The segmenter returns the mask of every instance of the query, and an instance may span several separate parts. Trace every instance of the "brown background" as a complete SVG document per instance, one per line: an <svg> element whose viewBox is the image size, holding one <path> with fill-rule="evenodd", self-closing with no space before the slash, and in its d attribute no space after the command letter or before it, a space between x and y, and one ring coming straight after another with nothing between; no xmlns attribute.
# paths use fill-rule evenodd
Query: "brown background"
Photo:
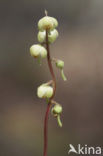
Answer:
<svg viewBox="0 0 103 156"><path fill-rule="evenodd" d="M44 10L47 9L50 16L53 16L57 18L59 22L59 37L55 43L51 47L51 56L65 60L65 67L64 71L69 81L63 82L60 76L60 72L54 66L57 79L57 87L56 100L63 105L63 113L62 117L63 123L63 127L61 130L57 125L56 121L50 114L49 127L49 143L48 156L56 155L61 156L67 156L68 149L70 143L76 147L79 143L83 145L88 143L88 146L103 146L103 49L103 0L26 0L0 0L0 156L41 156L43 149L43 123L46 106L45 101L38 99L36 95L36 88L41 84L51 79L47 65L46 58L43 62L41 68L38 64L30 55L29 48L32 44L37 43L37 23L40 18L44 16Z"/></svg>

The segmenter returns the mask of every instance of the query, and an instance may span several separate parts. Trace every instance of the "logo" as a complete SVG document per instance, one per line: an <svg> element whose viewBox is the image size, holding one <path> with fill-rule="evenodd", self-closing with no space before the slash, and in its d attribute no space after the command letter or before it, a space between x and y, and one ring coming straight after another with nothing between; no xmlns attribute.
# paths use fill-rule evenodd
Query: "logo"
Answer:
<svg viewBox="0 0 103 156"><path fill-rule="evenodd" d="M78 144L76 148L71 144L69 144L69 149L68 154L73 153L77 154L90 155L96 155L94 154L98 155L102 154L102 148L98 146L99 147L91 147L93 146L90 147L87 145L82 146L81 144Z"/></svg>

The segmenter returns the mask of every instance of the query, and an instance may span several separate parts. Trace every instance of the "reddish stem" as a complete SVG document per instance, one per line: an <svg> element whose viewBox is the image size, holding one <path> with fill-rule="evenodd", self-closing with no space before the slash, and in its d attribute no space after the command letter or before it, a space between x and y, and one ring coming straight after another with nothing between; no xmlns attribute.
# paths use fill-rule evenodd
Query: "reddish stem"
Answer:
<svg viewBox="0 0 103 156"><path fill-rule="evenodd" d="M48 141L48 124L49 112L51 104L51 102L53 99L55 95L56 87L56 81L55 76L52 65L51 60L49 47L48 36L48 30L46 30L46 43L47 55L47 59L50 72L52 77L53 83L53 94L51 98L50 98L48 103L46 112L45 116L44 125L44 152L43 156L47 156Z"/></svg>
<svg viewBox="0 0 103 156"><path fill-rule="evenodd" d="M46 112L45 116L44 125L44 156L47 156L47 152L48 142L48 120L50 107L51 106L50 103L48 103Z"/></svg>

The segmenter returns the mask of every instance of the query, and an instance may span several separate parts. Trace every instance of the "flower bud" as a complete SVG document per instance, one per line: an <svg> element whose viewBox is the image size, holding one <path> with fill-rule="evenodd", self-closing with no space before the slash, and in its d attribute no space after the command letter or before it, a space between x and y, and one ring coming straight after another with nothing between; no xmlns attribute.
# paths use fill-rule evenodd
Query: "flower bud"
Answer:
<svg viewBox="0 0 103 156"><path fill-rule="evenodd" d="M57 39L58 35L58 31L55 29L51 31L50 31L48 35L48 40L51 44L52 43Z"/></svg>
<svg viewBox="0 0 103 156"><path fill-rule="evenodd" d="M46 36L46 31L39 31L37 37L39 42L41 43L45 42Z"/></svg>
<svg viewBox="0 0 103 156"><path fill-rule="evenodd" d="M58 104L56 104L52 109L52 114L55 115L53 116L57 118L57 122L60 127L62 127L62 123L60 117L61 112L62 114L62 106Z"/></svg>
<svg viewBox="0 0 103 156"><path fill-rule="evenodd" d="M32 45L30 48L30 50L31 56L36 57L42 56L40 57L45 58L47 55L47 50L42 46L38 44L34 44L36 45Z"/></svg>
<svg viewBox="0 0 103 156"><path fill-rule="evenodd" d="M57 27L58 25L58 23L56 19L52 17L46 16L44 17L43 18L39 20L38 25L39 30L42 31L47 29L51 30Z"/></svg>
<svg viewBox="0 0 103 156"><path fill-rule="evenodd" d="M39 98L50 98L53 94L53 88L50 86L42 85L40 86L39 86L37 90L37 94Z"/></svg>
<svg viewBox="0 0 103 156"><path fill-rule="evenodd" d="M57 60L56 62L56 66L61 69L63 69L64 65L64 61L60 60Z"/></svg>
<svg viewBox="0 0 103 156"><path fill-rule="evenodd" d="M57 104L52 108L52 112L54 116L56 116L62 113L62 106L58 104Z"/></svg>

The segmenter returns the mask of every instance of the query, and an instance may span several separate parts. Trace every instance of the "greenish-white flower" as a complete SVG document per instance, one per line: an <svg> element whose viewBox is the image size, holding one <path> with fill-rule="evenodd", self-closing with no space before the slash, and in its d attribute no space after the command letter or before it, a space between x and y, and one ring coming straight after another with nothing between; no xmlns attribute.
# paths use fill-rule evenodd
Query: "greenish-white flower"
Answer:
<svg viewBox="0 0 103 156"><path fill-rule="evenodd" d="M42 56L41 57L41 58L45 58L47 55L47 50L42 46L38 44L34 44L36 45L32 45L30 48L30 50L31 56L36 57Z"/></svg>
<svg viewBox="0 0 103 156"><path fill-rule="evenodd" d="M57 60L56 62L56 66L61 69L63 69L64 65L64 61L60 60Z"/></svg>
<svg viewBox="0 0 103 156"><path fill-rule="evenodd" d="M48 39L49 43L53 43L57 38L58 36L58 32L55 28L54 30L50 31L48 35Z"/></svg>
<svg viewBox="0 0 103 156"><path fill-rule="evenodd" d="M47 16L43 17L43 18L39 20L38 25L39 30L42 31L48 29L50 30L56 28L58 25L58 23L56 19L52 17L48 16Z"/></svg>
<svg viewBox="0 0 103 156"><path fill-rule="evenodd" d="M53 88L50 86L42 85L38 87L37 90L37 96L40 98L48 98L52 97L53 93Z"/></svg>
<svg viewBox="0 0 103 156"><path fill-rule="evenodd" d="M45 42L46 36L46 31L45 30L43 31L39 31L37 37L39 42L41 43Z"/></svg>
<svg viewBox="0 0 103 156"><path fill-rule="evenodd" d="M55 29L51 30L48 32L48 39L49 43L52 43L57 39L58 35L58 31ZM39 42L42 43L46 41L46 31L45 30L43 31L39 31L37 37Z"/></svg>
<svg viewBox="0 0 103 156"><path fill-rule="evenodd" d="M52 109L53 116L54 114L55 116L61 114L62 112L62 106L60 104L56 104Z"/></svg>

